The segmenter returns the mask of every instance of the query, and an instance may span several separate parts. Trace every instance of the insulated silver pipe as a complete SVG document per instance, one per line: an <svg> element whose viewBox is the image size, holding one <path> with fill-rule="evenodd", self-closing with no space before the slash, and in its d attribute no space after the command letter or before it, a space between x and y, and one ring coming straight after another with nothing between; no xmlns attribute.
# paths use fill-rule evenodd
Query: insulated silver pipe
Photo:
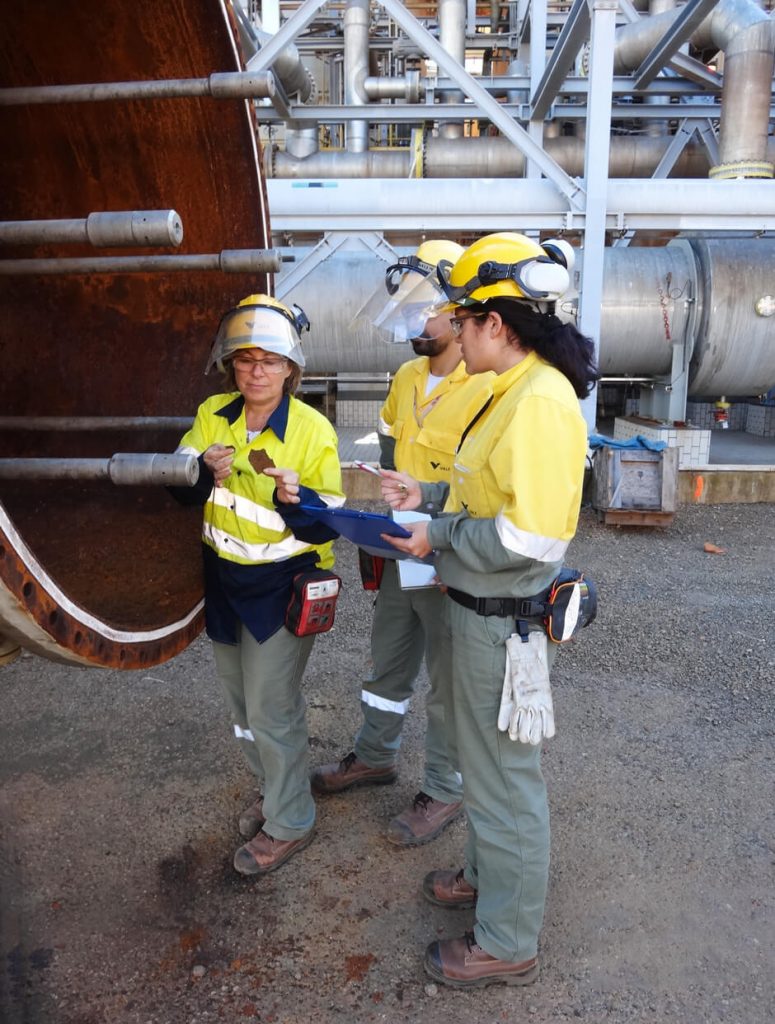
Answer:
<svg viewBox="0 0 775 1024"><path fill-rule="evenodd" d="M277 273L282 265L279 250L241 250L224 250L220 253L195 255L59 258L11 260L0 260L0 276L57 275L69 274L171 272L198 271L218 271L226 273Z"/></svg>
<svg viewBox="0 0 775 1024"><path fill-rule="evenodd" d="M344 101L347 106L363 106L368 104L368 97L365 90L364 82L369 72L369 0L347 0L343 21L344 43ZM349 153L362 153L368 150L368 120L348 122L346 126L346 148Z"/></svg>
<svg viewBox="0 0 775 1024"><path fill-rule="evenodd" d="M219 99L248 98L272 98L275 94L275 80L271 71L255 73L247 71L211 74L208 78L44 86L24 87L0 89L0 106L32 105L142 99L177 98L196 96L208 96Z"/></svg>
<svg viewBox="0 0 775 1024"><path fill-rule="evenodd" d="M318 151L318 134L319 128L317 123L310 125L305 123L304 127L294 128L286 126L285 149L288 155L300 159L305 159Z"/></svg>
<svg viewBox="0 0 775 1024"><path fill-rule="evenodd" d="M183 238L183 226L179 216L175 210L146 211L94 212L83 218L0 222L0 244L31 245L54 243L71 243L90 244L96 247L129 247L179 246Z"/></svg>
<svg viewBox="0 0 775 1024"><path fill-rule="evenodd" d="M294 44L290 42L280 53L272 65L272 72L276 75L287 97L298 95L299 101L305 103L313 95L315 87L314 79L311 73L302 62L298 49ZM271 34L260 29L252 28L262 46L266 45L272 38Z"/></svg>
<svg viewBox="0 0 775 1024"><path fill-rule="evenodd" d="M523 177L526 160L521 151L502 137L446 139L429 136L424 141L423 178ZM271 152L267 146L265 169L268 178L406 178L410 174L412 155L408 150L373 150L359 154L331 151L319 152L303 160L278 150ZM617 178L646 177L657 167L670 142L670 137L617 136L611 139L608 176ZM543 147L569 175L580 176L584 173L584 135L547 138ZM699 178L708 176L709 164L706 151L700 143L691 139L676 162L676 174L683 178Z"/></svg>
<svg viewBox="0 0 775 1024"><path fill-rule="evenodd" d="M717 176L725 177L725 165L731 165L729 176L744 175L748 163L753 176L772 176L772 167L768 173L766 156L775 44L773 22L754 0L721 0L691 36L692 43L700 49L715 48L724 52L725 66L721 111L722 133L719 149L720 165ZM678 9L647 17L617 30L613 70L618 74L634 71L662 38L682 11Z"/></svg>
<svg viewBox="0 0 775 1024"><path fill-rule="evenodd" d="M775 21L767 19L740 31L726 47L725 56L719 143L719 166L713 170L713 176L740 176L773 177L773 165L766 161L768 141L770 102L775 55Z"/></svg>
<svg viewBox="0 0 775 1024"><path fill-rule="evenodd" d="M90 458L57 459L45 458L0 459L0 480L108 480L117 485L141 485L192 486L198 481L199 467L197 458L192 454L142 453L117 453L108 459Z"/></svg>
<svg viewBox="0 0 775 1024"><path fill-rule="evenodd" d="M419 71L407 71L403 77L368 76L364 80L364 90L370 101L389 99L402 99L409 103L417 103L423 101L425 94L425 85L421 84Z"/></svg>
<svg viewBox="0 0 775 1024"><path fill-rule="evenodd" d="M439 24L439 40L441 45L461 66L465 66L466 10L466 0L439 0L438 10ZM463 125L459 122L444 122L439 125L439 136L446 139L463 137ZM445 93L443 103L460 103L464 95L460 92Z"/></svg>
<svg viewBox="0 0 775 1024"><path fill-rule="evenodd" d="M413 155L409 150L369 150L357 153L340 151L320 151L304 159L300 159L278 150L271 151L268 146L265 151L265 172L268 177L291 179L318 178L408 178L411 170Z"/></svg>

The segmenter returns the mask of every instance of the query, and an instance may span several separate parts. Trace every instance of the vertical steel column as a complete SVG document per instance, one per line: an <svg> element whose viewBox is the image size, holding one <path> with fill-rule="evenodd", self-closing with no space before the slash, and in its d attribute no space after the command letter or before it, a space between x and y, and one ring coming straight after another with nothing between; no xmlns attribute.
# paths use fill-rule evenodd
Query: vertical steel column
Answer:
<svg viewBox="0 0 775 1024"><path fill-rule="evenodd" d="M547 3L530 3L530 90L531 100L542 80L546 64ZM542 146L544 123L543 119L529 122L528 133L530 137L538 146ZM528 159L526 167L526 178L537 178L541 176L541 171L532 160Z"/></svg>
<svg viewBox="0 0 775 1024"><path fill-rule="evenodd" d="M599 351L603 289L605 234L613 77L613 61L617 0L590 0L591 18L591 51L585 151L585 218L583 275L581 283L579 329L594 340L596 355ZM596 390L582 402L582 410L590 430L594 430L596 419Z"/></svg>
<svg viewBox="0 0 775 1024"><path fill-rule="evenodd" d="M369 29L370 7L369 0L348 0L344 13L344 101L347 106L366 106L369 101L365 91L364 82L369 73ZM369 121L365 120L351 121L345 126L347 151L353 153L365 153L369 147Z"/></svg>

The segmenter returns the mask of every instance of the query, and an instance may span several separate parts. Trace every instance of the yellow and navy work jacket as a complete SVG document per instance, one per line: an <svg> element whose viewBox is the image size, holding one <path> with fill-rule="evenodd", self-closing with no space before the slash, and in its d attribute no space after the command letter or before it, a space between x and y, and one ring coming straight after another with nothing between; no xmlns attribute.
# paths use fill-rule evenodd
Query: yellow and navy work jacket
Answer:
<svg viewBox="0 0 775 1024"><path fill-rule="evenodd" d="M528 597L547 587L560 569L569 543L575 533L580 507L587 448L587 431L577 398L567 377L532 352L513 368L492 378L493 397L469 431L457 455L442 516L428 523L428 540L437 552L436 565L441 580L447 585L475 596ZM440 487L423 489L423 498L440 498L447 489Z"/></svg>
<svg viewBox="0 0 775 1024"><path fill-rule="evenodd" d="M284 396L263 430L252 441L248 440L243 396L238 393L212 396L199 407L193 427L182 438L177 452L195 454L200 460L200 479L194 488L170 488L175 497L185 503L204 505L203 539L206 629L212 640L232 644L238 642L238 625L241 621L260 643L282 626L295 574L315 568L330 568L334 561L332 543L337 534L311 518L294 504L282 504L275 499L275 480L262 472L265 467L288 468L299 473L301 503L339 508L344 502L335 430L325 418L293 397ZM202 455L213 443L235 448L230 476L216 488Z"/></svg>
<svg viewBox="0 0 775 1024"><path fill-rule="evenodd" d="M452 469L454 454L464 429L489 395L493 373L468 376L462 360L452 373L442 379L430 393L426 394L430 363L428 357L420 357L403 364L397 371L380 415L379 432L382 468L396 468L422 482L448 481Z"/></svg>

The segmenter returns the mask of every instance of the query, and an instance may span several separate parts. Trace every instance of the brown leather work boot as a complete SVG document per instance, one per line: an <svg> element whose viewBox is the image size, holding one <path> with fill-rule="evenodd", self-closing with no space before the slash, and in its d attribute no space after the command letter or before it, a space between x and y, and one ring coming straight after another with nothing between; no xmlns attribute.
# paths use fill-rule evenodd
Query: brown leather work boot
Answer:
<svg viewBox="0 0 775 1024"><path fill-rule="evenodd" d="M277 839L260 830L255 838L238 849L234 858L234 868L243 875L252 875L263 874L273 871L284 863L297 852L305 848L314 838L314 828L296 840L283 840Z"/></svg>
<svg viewBox="0 0 775 1024"><path fill-rule="evenodd" d="M468 932L460 938L435 941L427 947L424 964L425 972L437 981L457 988L479 988L495 983L503 983L514 986L531 984L538 976L539 970L536 956L519 964L497 959L481 948L475 940L473 932Z"/></svg>
<svg viewBox="0 0 775 1024"><path fill-rule="evenodd" d="M422 791L413 798L412 807L404 811L390 822L386 836L391 843L401 846L411 846L420 845L431 841L448 825L463 813L462 801L446 803L434 799Z"/></svg>
<svg viewBox="0 0 775 1024"><path fill-rule="evenodd" d="M422 890L424 897L431 903L446 907L462 909L475 907L479 892L464 879L464 868L456 872L449 870L439 870L433 871L426 875L423 881Z"/></svg>
<svg viewBox="0 0 775 1024"><path fill-rule="evenodd" d="M316 769L311 775L311 787L314 793L322 795L342 792L353 787L365 785L381 785L394 783L398 775L394 764L386 767L373 768L358 760L354 752L350 752L338 763L324 765Z"/></svg>
<svg viewBox="0 0 775 1024"><path fill-rule="evenodd" d="M255 801L242 812L238 822L238 828L240 835L247 839L252 839L262 827L266 819L263 813L263 797L261 794Z"/></svg>

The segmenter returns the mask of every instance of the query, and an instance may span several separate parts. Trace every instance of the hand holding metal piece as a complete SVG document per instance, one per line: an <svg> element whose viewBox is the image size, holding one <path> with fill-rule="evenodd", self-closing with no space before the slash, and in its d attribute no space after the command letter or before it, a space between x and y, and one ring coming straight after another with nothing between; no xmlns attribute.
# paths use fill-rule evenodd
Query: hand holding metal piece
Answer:
<svg viewBox="0 0 775 1024"><path fill-rule="evenodd" d="M285 468L267 468L263 470L264 474L270 477L275 478L276 482L277 498L280 502L297 504L300 502L299 491L299 475L296 471Z"/></svg>
<svg viewBox="0 0 775 1024"><path fill-rule="evenodd" d="M381 470L380 474L382 478L381 489L383 499L395 510L404 511L410 511L418 508L421 503L421 492L419 483L407 474L391 470Z"/></svg>
<svg viewBox="0 0 775 1024"><path fill-rule="evenodd" d="M226 446L218 444L212 444L203 454L203 462L212 473L216 487L220 487L225 479L230 475L235 450L233 446Z"/></svg>
<svg viewBox="0 0 775 1024"><path fill-rule="evenodd" d="M500 731L507 731L511 740L538 746L544 738L551 738L555 733L554 714L547 658L547 637L543 631L530 631L526 643L519 634L513 634L506 642L506 665L501 703L497 724Z"/></svg>

